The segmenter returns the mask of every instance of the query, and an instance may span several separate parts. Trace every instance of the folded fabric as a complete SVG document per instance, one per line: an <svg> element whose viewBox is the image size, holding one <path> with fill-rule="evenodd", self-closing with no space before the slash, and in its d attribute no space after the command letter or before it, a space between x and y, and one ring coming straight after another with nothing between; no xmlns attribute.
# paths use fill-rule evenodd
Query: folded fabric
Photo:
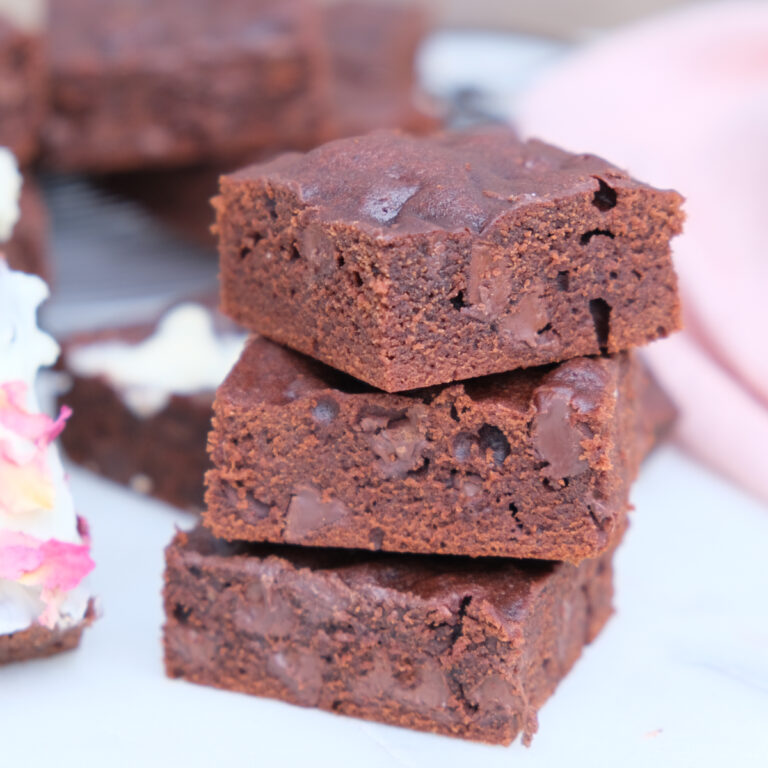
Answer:
<svg viewBox="0 0 768 768"><path fill-rule="evenodd" d="M650 348L648 354L656 372L683 412L676 434L689 451L768 500L768 358L764 336L768 326L768 229L765 222L768 197L768 4L761 2L726 2L681 10L628 27L585 48L544 74L523 98L514 114L523 135L537 135L575 151L594 150L625 166L633 175L659 187L674 187L687 196L685 233L672 243L685 307L686 333Z"/></svg>

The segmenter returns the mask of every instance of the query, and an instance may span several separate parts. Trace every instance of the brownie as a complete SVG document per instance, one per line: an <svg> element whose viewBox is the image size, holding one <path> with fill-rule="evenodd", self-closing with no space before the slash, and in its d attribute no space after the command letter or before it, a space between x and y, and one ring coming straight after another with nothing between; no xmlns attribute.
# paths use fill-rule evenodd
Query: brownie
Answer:
<svg viewBox="0 0 768 768"><path fill-rule="evenodd" d="M325 12L325 33L330 49L332 81L331 87L333 138L352 136L383 128L398 128L415 133L426 133L438 128L437 106L429 101L418 85L416 61L419 48L428 30L428 20L422 6L346 0L330 6Z"/></svg>
<svg viewBox="0 0 768 768"><path fill-rule="evenodd" d="M316 358L386 391L400 391L592 354L621 351L667 335L680 327L680 308L669 240L681 230L680 195L641 184L601 159L588 155L573 155L538 141L522 142L505 128L418 138L385 131L327 144L306 154L292 153L222 178L220 195L215 200L221 264L223 312L252 330Z"/></svg>
<svg viewBox="0 0 768 768"><path fill-rule="evenodd" d="M58 0L52 8L52 113L45 130L45 162L59 169L100 172L222 161L311 135L323 135L328 85L328 57L321 39L319 12L306 0Z"/></svg>
<svg viewBox="0 0 768 768"><path fill-rule="evenodd" d="M40 191L35 182L28 175L24 180L19 203L20 217L15 227L10 241L0 247L7 259L9 266L15 270L38 275L50 283L52 278L52 270L49 257L48 238L48 214Z"/></svg>
<svg viewBox="0 0 768 768"><path fill-rule="evenodd" d="M217 536L226 539L405 552L548 559L575 562L598 555L609 546L627 511L629 486L653 440L654 425L644 417L642 394L651 385L635 357L625 353L607 358L578 358L553 367L529 369L403 394L378 392L326 366L256 337L217 392L209 448L214 468L208 472L205 523Z"/></svg>
<svg viewBox="0 0 768 768"><path fill-rule="evenodd" d="M42 13L37 13L42 4L39 0L20 0L16 5L0 4L0 76L2 83L0 90L0 145L10 148L22 166L28 164L37 153L41 126L45 115L47 96L47 61L45 37L42 26Z"/></svg>
<svg viewBox="0 0 768 768"><path fill-rule="evenodd" d="M74 414L61 438L62 447L71 460L109 479L188 511L198 512L202 509L204 492L203 478L209 465L205 447L210 424L213 392L187 396L172 396L167 406L157 415L141 418L127 408L117 391L102 378L74 376L72 388L59 400L73 407Z"/></svg>
<svg viewBox="0 0 768 768"><path fill-rule="evenodd" d="M585 644L593 640L611 614L612 586L611 554L575 565L501 559L489 562L447 557L390 556L263 545L226 544L201 528L190 534L178 533L166 552L164 645L167 674L193 682L283 700L291 703L425 731L505 745L522 732L527 742L537 728L536 712L577 660Z"/></svg>
<svg viewBox="0 0 768 768"><path fill-rule="evenodd" d="M205 471L211 466L205 449L210 428L215 386L192 393L173 393L162 406L147 413L138 413L130 407L119 387L103 375L79 375L74 360L79 349L107 341L119 341L132 345L145 341L157 331L158 322L83 334L65 340L61 368L69 374L72 386L58 398L61 405L66 404L74 410L61 437L62 446L70 459L114 481L188 511L199 512L203 505ZM227 320L213 316L220 334L234 334L235 330Z"/></svg>
<svg viewBox="0 0 768 768"><path fill-rule="evenodd" d="M72 626L50 629L38 624L21 631L4 635L0 634L0 665L47 657L74 649L79 645L83 632L93 621L96 616L92 601L88 608L85 618L77 624Z"/></svg>

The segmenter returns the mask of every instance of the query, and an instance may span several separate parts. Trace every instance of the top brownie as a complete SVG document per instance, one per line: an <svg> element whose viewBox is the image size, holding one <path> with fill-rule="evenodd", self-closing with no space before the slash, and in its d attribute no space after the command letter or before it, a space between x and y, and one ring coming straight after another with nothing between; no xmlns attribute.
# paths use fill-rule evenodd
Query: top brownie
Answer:
<svg viewBox="0 0 768 768"><path fill-rule="evenodd" d="M681 326L677 283L670 256L670 239L682 229L681 196L641 184L605 161L591 155L574 155L538 141L522 141L506 128L419 138L388 131L332 142L305 154L291 153L222 178L220 196L214 200L220 245L223 310L237 321L270 338L312 356L386 391L400 391L603 352L614 353L664 336Z"/></svg>

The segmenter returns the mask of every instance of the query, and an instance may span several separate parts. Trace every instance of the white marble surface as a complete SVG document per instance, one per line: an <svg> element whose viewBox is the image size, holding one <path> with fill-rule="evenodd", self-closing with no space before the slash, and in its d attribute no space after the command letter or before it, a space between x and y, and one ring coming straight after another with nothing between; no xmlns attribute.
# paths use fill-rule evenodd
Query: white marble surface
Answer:
<svg viewBox="0 0 768 768"><path fill-rule="evenodd" d="M0 765L15 768L129 766L367 766L525 766L588 766L592 768L668 766L761 768L768 757L768 575L765 555L768 538L768 510L668 447L650 459L636 487L634 523L617 557L617 613L540 713L540 730L530 749L489 747L402 730L168 680L163 675L160 639L162 551L177 525L189 525L190 518L76 469L71 474L80 509L91 520L97 564L91 581L105 611L77 652L47 660L0 668Z"/></svg>

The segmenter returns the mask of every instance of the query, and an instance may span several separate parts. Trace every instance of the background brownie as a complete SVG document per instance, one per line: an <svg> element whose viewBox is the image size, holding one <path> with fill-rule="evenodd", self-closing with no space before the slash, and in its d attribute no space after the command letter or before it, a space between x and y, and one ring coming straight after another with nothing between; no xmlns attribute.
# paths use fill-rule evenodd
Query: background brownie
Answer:
<svg viewBox="0 0 768 768"><path fill-rule="evenodd" d="M68 340L64 345L61 367L70 374L72 387L60 396L60 403L69 405L74 411L62 435L61 442L69 458L106 477L183 509L199 512L203 505L203 478L210 464L206 451L206 441L210 427L215 385L194 393L171 394L163 405L141 414L131 407L119 385L104 375L79 375L77 352L98 343L118 341L133 345L144 341L157 332L158 324L150 324L79 335ZM241 336L227 320L210 311L221 337Z"/></svg>
<svg viewBox="0 0 768 768"><path fill-rule="evenodd" d="M585 355L624 350L666 335L680 326L680 308L668 240L681 230L680 195L646 187L597 157L573 155L537 141L522 142L506 129L416 139L388 131L327 144L307 154L290 154L223 178L216 206L220 249L223 311L247 327L387 391L399 391Z"/></svg>
<svg viewBox="0 0 768 768"><path fill-rule="evenodd" d="M0 89L0 145L10 148L22 166L28 164L34 157L38 149L39 133L46 108L47 88L47 69L45 37L43 31L45 7L41 0L19 0L14 3L0 2L0 78L2 82Z"/></svg>
<svg viewBox="0 0 768 768"><path fill-rule="evenodd" d="M25 176L19 202L20 216L9 242L2 245L2 250L11 268L17 270L38 275L50 283L52 278L52 271L49 257L48 238L48 216L40 189L30 176Z"/></svg>
<svg viewBox="0 0 768 768"><path fill-rule="evenodd" d="M577 562L606 550L627 510L629 485L653 440L653 427L643 413L643 394L650 385L643 369L632 356L572 360L552 368L529 369L401 395L382 393L264 339L254 339L218 391L209 445L214 468L208 473L205 522L221 538L408 552L537 558Z"/></svg>
<svg viewBox="0 0 768 768"><path fill-rule="evenodd" d="M438 127L434 106L419 89L417 74L417 52L428 30L428 23L425 10L417 5L348 0L331 5L324 13L325 32L330 50L331 72L332 125L334 137L352 136L383 128L398 128L415 133L425 133Z"/></svg>
<svg viewBox="0 0 768 768"><path fill-rule="evenodd" d="M144 418L138 417L127 408L116 391L104 380L97 378L74 377L72 387L61 399L73 408L78 417L73 419L60 440L69 459L116 482L129 486L135 491L153 496L182 509L199 512L202 508L204 491L203 478L210 465L205 450L206 435L210 427L213 392L192 396L174 396L160 414Z"/></svg>
<svg viewBox="0 0 768 768"><path fill-rule="evenodd" d="M387 557L329 550L311 550L262 545L224 544L200 528L191 534L179 533L166 552L167 563L165 591L165 659L168 676L406 727L499 744L509 744L521 731L527 741L537 728L536 713L582 652L582 647L596 636L611 613L612 585L611 554L579 565L399 556Z"/></svg>
<svg viewBox="0 0 768 768"><path fill-rule="evenodd" d="M322 136L328 77L326 56L320 33L320 18L313 4L300 0L56 0L52 10L52 115L46 127L46 162L58 168L102 172L225 160L310 135Z"/></svg>
<svg viewBox="0 0 768 768"><path fill-rule="evenodd" d="M328 130L335 138L349 136L379 128L399 128L416 133L426 133L439 127L436 109L417 87L416 54L427 28L424 12L421 8L378 2L360 2L353 0L332 5L323 13L324 45L328 46L331 65L331 80L328 92ZM100 181L111 191L137 201L181 235L206 245L215 246L216 240L211 232L214 214L209 200L217 194L220 176L250 163L266 161L283 151L294 149L309 149L319 143L320 137L314 132L292 145L282 143L226 165L202 166L113 174Z"/></svg>

